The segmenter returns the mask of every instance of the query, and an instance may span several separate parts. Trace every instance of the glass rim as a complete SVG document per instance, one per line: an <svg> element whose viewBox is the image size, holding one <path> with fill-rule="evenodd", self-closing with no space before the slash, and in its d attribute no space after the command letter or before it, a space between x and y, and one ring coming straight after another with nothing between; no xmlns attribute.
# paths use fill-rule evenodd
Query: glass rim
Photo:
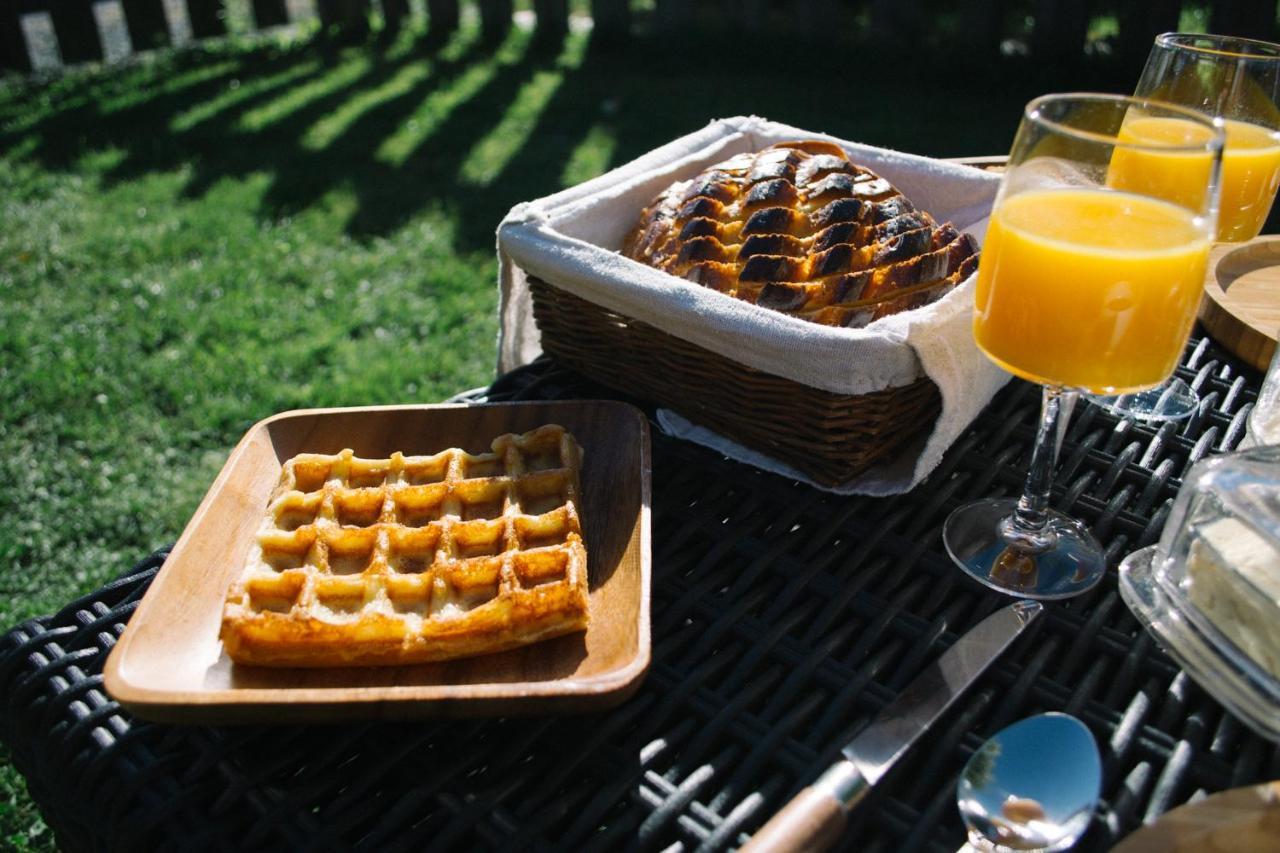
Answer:
<svg viewBox="0 0 1280 853"><path fill-rule="evenodd" d="M1024 109L1023 120L1068 137L1087 142L1105 144L1124 149L1159 151L1169 153L1221 152L1225 145L1225 122L1220 116L1210 116L1190 108L1156 99L1127 95L1087 92L1070 92L1041 95L1029 101ZM1210 130L1210 138L1204 143L1186 145L1122 140L1117 135L1079 128L1044 115L1042 109L1047 103L1071 100L1083 102L1089 101L1113 104L1126 104L1143 108L1153 108L1179 116Z"/></svg>
<svg viewBox="0 0 1280 853"><path fill-rule="evenodd" d="M1280 44L1243 37L1203 33L1168 32L1158 35L1154 42L1160 48L1182 50L1205 55L1271 62L1280 61ZM1195 42L1206 42L1209 44L1199 44Z"/></svg>

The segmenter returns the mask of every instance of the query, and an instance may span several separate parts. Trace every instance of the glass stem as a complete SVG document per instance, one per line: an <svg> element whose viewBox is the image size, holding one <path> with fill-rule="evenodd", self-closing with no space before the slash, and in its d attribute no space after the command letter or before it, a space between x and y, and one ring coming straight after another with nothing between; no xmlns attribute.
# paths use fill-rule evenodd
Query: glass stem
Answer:
<svg viewBox="0 0 1280 853"><path fill-rule="evenodd" d="M1062 387L1045 385L1043 389L1040 421L1023 492L1012 515L1001 524L1001 534L1008 544L1032 553L1044 551L1054 544L1057 537L1049 522L1048 507L1060 435L1062 404L1075 392L1066 392Z"/></svg>

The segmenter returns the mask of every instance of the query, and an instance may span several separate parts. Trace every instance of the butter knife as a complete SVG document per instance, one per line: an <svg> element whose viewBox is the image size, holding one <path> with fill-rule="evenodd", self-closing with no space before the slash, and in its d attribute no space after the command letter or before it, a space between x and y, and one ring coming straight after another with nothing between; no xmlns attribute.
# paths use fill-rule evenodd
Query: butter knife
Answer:
<svg viewBox="0 0 1280 853"><path fill-rule="evenodd" d="M830 766L814 784L804 789L754 835L742 850L754 853L769 851L822 850L833 844L842 834L850 811L885 774L1003 652L1044 609L1038 601L1017 601L994 613L976 625L914 679L867 727L843 748L843 759Z"/></svg>

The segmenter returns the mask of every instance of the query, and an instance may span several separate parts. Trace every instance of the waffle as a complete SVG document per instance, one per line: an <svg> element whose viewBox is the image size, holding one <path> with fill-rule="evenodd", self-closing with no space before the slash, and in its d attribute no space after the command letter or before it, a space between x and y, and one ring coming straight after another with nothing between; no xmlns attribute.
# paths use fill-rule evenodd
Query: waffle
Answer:
<svg viewBox="0 0 1280 853"><path fill-rule="evenodd" d="M586 628L588 613L587 559L578 512L582 450L561 426L547 425L522 435L504 434L493 441L491 453L473 455L454 448L432 455L361 459L348 449L335 455L303 454L286 461L240 578L229 588L220 633L228 655L238 663L281 666L321 666L419 663L495 652Z"/></svg>
<svg viewBox="0 0 1280 853"><path fill-rule="evenodd" d="M917 209L890 182L851 162L837 145L813 141L779 143L759 152L738 155L664 191L644 212L624 243L623 255L739 299L826 325L860 327L889 314L923 305L940 298L977 268L977 243L948 223L938 225L928 213Z"/></svg>

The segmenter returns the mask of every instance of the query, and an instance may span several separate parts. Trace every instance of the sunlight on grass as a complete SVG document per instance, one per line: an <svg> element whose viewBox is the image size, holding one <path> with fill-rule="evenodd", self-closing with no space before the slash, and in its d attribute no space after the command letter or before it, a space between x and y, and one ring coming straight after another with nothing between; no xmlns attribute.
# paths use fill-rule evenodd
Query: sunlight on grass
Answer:
<svg viewBox="0 0 1280 853"><path fill-rule="evenodd" d="M291 89L268 103L244 113L238 123L239 130L249 132L260 131L303 108L312 102L342 88L351 86L369 73L373 66L369 59L363 56L358 59L339 65L316 79Z"/></svg>
<svg viewBox="0 0 1280 853"><path fill-rule="evenodd" d="M42 104L34 98L25 113L3 123L0 126L6 134L16 135L28 130L58 114L86 108L99 102L97 98L87 95L79 97L63 99L54 108L47 97Z"/></svg>
<svg viewBox="0 0 1280 853"><path fill-rule="evenodd" d="M313 60L274 74L244 82L237 78L230 81L224 92L202 103L193 106L175 116L168 125L173 132L183 133L216 117L221 113L255 97L287 85L318 70L320 66L318 61Z"/></svg>
<svg viewBox="0 0 1280 853"><path fill-rule="evenodd" d="M7 107L17 107L19 115L16 121L4 123L5 130L19 132L55 115L63 114L94 104L121 93L133 93L155 81L156 75L147 65L133 67L126 66L119 69L115 74L99 76L86 74L83 70L74 70L44 86L40 86L28 91L20 80L16 80L9 86L0 86L8 96L17 95Z"/></svg>
<svg viewBox="0 0 1280 853"><path fill-rule="evenodd" d="M486 187L501 173L510 159L517 153L528 138L541 114L563 81L563 71L543 71L537 73L528 83L524 84L501 120L491 132L474 145L459 170L459 177L463 183Z"/></svg>
<svg viewBox="0 0 1280 853"><path fill-rule="evenodd" d="M301 143L304 148L314 151L324 150L367 112L384 103L399 96L405 95L430 76L432 69L431 63L422 60L402 68L390 79L373 89L355 94L335 110L319 120L302 135Z"/></svg>
<svg viewBox="0 0 1280 853"><path fill-rule="evenodd" d="M469 101L496 77L500 68L517 63L529 45L529 33L513 28L506 41L489 58L470 65L458 76L428 95L406 119L398 130L386 138L375 153L373 158L398 169L418 150L458 107ZM442 61L456 61L465 55L475 37L475 31L467 31L450 42L440 54Z"/></svg>
<svg viewBox="0 0 1280 853"><path fill-rule="evenodd" d="M11 147L8 152L10 156L16 159L21 159L29 157L35 153L38 149L40 144L40 139L36 136L30 136L23 139Z"/></svg>
<svg viewBox="0 0 1280 853"><path fill-rule="evenodd" d="M89 173L106 173L118 167L127 157L128 153L124 148L112 146L86 152L76 160L76 168Z"/></svg>
<svg viewBox="0 0 1280 853"><path fill-rule="evenodd" d="M80 157L76 174L53 174L0 157L0 210L10 226L0 233L0 256L14 259L0 275L0 392L8 402L0 434L0 476L22 496L39 495L45 508L0 531L0 556L18 572L1 573L0 624L8 625L35 613L54 611L64 600L117 574L152 548L176 537L230 448L251 423L273 412L296 407L436 400L490 378L495 327L494 259L455 255L449 243L454 226L447 215L426 211L393 235L365 241L343 235L341 223L353 213L354 193L342 182L293 218L262 222L256 212L272 178L266 171L221 179L199 198L183 197L190 168L161 171L107 186L96 177L116 159L108 149ZM11 501L0 494L0 510L15 514Z"/></svg>
<svg viewBox="0 0 1280 853"><path fill-rule="evenodd" d="M445 88L432 92L396 132L388 137L378 148L374 158L393 166L401 166L417 150L421 147L457 107L467 102L495 77L500 64L493 62L487 62L470 68Z"/></svg>
<svg viewBox="0 0 1280 853"><path fill-rule="evenodd" d="M562 187L569 187L585 181L604 173L610 166L617 143L616 130L611 126L599 124L593 126L584 139L574 149L570 154L561 173L560 182Z"/></svg>
<svg viewBox="0 0 1280 853"><path fill-rule="evenodd" d="M81 109L98 102L94 96L86 94L81 96L58 100L57 107L53 106L51 97L33 98L24 111L15 117L4 122L0 126L6 133L16 135L32 128L55 115Z"/></svg>
<svg viewBox="0 0 1280 853"><path fill-rule="evenodd" d="M417 23L410 18L404 25L391 44L382 50L382 58L384 62L396 63L406 60L412 59L419 49L419 41L424 33ZM378 14L375 18L381 18Z"/></svg>
<svg viewBox="0 0 1280 853"><path fill-rule="evenodd" d="M586 38L572 36L566 41L564 51L554 70L537 72L519 91L497 125L474 145L458 171L461 183L486 187L504 170L508 162L520 151L537 125L538 120L563 82L566 73L581 64L586 43Z"/></svg>
<svg viewBox="0 0 1280 853"><path fill-rule="evenodd" d="M159 86L134 90L115 97L103 98L98 102L100 113L108 114L137 105L158 95L166 95L176 93L195 85L232 73L240 67L240 62L233 60L199 67L163 80Z"/></svg>

